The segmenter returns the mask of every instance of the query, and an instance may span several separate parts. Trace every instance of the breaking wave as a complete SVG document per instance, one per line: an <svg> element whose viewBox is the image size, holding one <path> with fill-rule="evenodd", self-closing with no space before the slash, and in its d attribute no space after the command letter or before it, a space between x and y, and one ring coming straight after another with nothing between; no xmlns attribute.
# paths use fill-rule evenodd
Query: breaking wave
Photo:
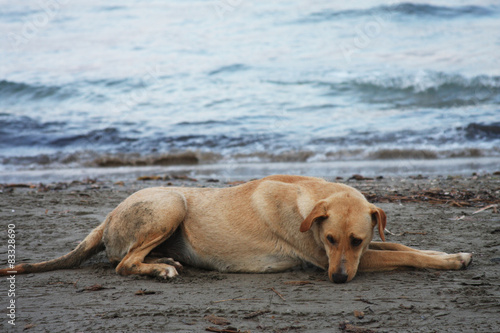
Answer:
<svg viewBox="0 0 500 333"><path fill-rule="evenodd" d="M423 108L432 107L441 108L500 103L500 77L482 75L468 78L458 74L452 75L439 72L423 72L416 74L393 77L381 76L373 76L362 78L356 78L339 81L303 81L297 82L271 81L271 83L282 85L305 85L328 87L328 95L343 96L349 95L358 101L371 104L383 104L393 107L412 107Z"/></svg>

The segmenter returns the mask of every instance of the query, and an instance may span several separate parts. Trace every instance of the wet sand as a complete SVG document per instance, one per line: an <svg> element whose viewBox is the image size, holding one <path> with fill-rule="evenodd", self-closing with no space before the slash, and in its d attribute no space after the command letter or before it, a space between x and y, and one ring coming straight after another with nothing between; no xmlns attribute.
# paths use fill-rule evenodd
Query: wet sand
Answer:
<svg viewBox="0 0 500 333"><path fill-rule="evenodd" d="M410 270L381 273L359 273L352 282L340 285L331 284L325 272L311 267L275 274L226 274L186 267L179 277L166 281L142 277L122 277L117 275L103 252L75 269L17 276L15 280L15 298L8 296L9 284L3 281L1 295L2 318L0 322L0 331L54 332L204 332L207 328L222 332L372 332L491 332L500 330L500 214L491 209L472 214L500 198L500 175L462 178L389 178L370 180L340 180L359 189L386 211L388 219L386 240L422 249L433 249L448 252L474 252L473 264L463 271ZM156 186L232 186L223 180L159 177L155 181L88 181L27 186L23 184L0 185L0 263L3 268L7 263L8 225L15 225L16 263L41 261L57 257L70 251L125 197L142 188ZM10 299L15 299L15 327L8 323L8 307ZM441 199L432 198L433 193L439 193ZM468 193L466 197L458 197L460 193Z"/></svg>

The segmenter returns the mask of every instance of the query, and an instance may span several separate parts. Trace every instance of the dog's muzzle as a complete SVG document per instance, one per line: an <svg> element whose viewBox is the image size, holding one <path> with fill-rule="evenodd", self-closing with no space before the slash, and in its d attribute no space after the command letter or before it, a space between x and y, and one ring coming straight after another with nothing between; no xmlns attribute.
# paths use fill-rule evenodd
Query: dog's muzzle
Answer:
<svg viewBox="0 0 500 333"><path fill-rule="evenodd" d="M331 280L335 283L343 283L347 282L348 278L348 276L347 274L339 273L334 273L333 275L332 273Z"/></svg>

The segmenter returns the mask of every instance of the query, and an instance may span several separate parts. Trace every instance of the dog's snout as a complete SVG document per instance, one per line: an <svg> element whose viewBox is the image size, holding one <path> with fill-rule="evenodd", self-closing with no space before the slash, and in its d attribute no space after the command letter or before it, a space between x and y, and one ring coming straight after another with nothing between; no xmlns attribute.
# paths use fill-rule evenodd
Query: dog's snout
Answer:
<svg viewBox="0 0 500 333"><path fill-rule="evenodd" d="M347 282L348 278L348 275L343 273L333 273L331 279L334 283L343 283Z"/></svg>

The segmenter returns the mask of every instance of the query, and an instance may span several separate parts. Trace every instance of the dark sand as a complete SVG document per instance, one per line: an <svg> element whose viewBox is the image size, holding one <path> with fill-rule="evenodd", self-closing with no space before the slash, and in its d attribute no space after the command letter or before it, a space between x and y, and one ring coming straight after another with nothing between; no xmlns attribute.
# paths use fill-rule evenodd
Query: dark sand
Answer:
<svg viewBox="0 0 500 333"><path fill-rule="evenodd" d="M122 277L117 275L103 253L75 269L17 276L15 282L16 326L8 324L9 286L3 277L0 302L2 309L0 331L53 332L203 332L209 327L227 331L282 332L500 332L500 214L489 209L473 215L479 208L489 205L485 200L474 200L476 194L498 199L500 195L500 176L482 176L473 178L395 179L344 181L368 194L388 215L388 228L394 235L387 235L387 240L423 249L432 249L450 252L474 252L473 264L465 271L409 270L383 273L358 274L352 282L341 285L331 284L323 271L312 268L273 274L225 274L186 267L179 277L167 282L143 277ZM3 268L7 263L7 232L9 224L14 224L16 233L16 263L48 260L67 253L93 229L123 199L138 189L154 186L229 186L222 182L175 180L133 181L117 184L110 182L83 182L55 184L30 188L0 186L0 262ZM432 204L425 202L426 189L451 199ZM475 206L461 207L465 201L454 198L460 191L475 194L467 201ZM229 323L211 322L207 316L224 317ZM421 196L408 203L405 196L417 193ZM146 295L135 295L142 289ZM400 195L401 203L393 198Z"/></svg>

